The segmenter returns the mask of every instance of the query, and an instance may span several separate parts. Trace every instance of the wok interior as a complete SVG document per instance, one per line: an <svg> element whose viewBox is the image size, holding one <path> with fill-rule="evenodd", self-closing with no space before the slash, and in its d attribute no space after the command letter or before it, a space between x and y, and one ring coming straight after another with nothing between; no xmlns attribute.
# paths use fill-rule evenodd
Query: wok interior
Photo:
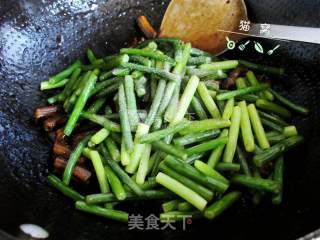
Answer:
<svg viewBox="0 0 320 240"><path fill-rule="evenodd" d="M318 79L320 59L319 53L320 47L315 45L290 42L279 42L281 46L277 54L263 58L249 51L234 51L226 54L227 57L249 59L286 68L286 77L272 79L274 86L291 99L310 108L311 114L307 117L295 117L294 122L306 139L306 143L287 155L285 159L285 173L284 200L282 206L274 206L268 203L257 206L252 205L249 199L241 202L213 222L209 222L205 220L195 221L187 229L187 234L179 230L173 231L159 231L152 233L129 231L126 224L121 224L82 214L75 211L72 203L47 185L46 177L51 167L50 146L45 133L32 121L32 113L35 107L45 103L46 95L38 90L40 81L57 72L76 58L84 56L84 50L90 46L100 56L111 53L128 44L138 34L135 25L135 18L141 14L146 14L155 26L159 25L168 1L143 0L137 1L116 0L102 1L80 1L66 2L62 1L40 2L32 0L18 3L11 0L3 0L0 9L0 145L0 223L1 228L15 235L20 223L35 223L49 230L52 239L100 239L105 236L111 239L130 239L155 234L166 239L193 238L204 232L222 239L294 239L310 232L319 227L316 218L320 212L318 205L320 198L316 188L320 185L319 116L319 96L320 84ZM249 16L252 21L292 25L320 27L316 9L320 1L306 3L296 0L270 1L254 0L247 1ZM128 211L148 215L159 211L155 204L128 204ZM275 46L278 42L261 40L266 49Z"/></svg>

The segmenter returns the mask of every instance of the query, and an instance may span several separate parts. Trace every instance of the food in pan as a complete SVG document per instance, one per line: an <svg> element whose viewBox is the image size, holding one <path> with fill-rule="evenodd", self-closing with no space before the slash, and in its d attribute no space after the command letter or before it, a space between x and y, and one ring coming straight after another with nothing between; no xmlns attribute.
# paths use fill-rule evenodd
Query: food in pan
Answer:
<svg viewBox="0 0 320 240"><path fill-rule="evenodd" d="M155 38L140 42L134 47L120 49L119 53L99 58L88 48L87 53L87 64L77 60L61 72L41 83L41 90L55 91L48 101L49 105L37 108L34 115L38 122L42 121L45 129L54 142L53 147L55 174L48 177L49 183L64 194L74 200L76 209L119 221L128 221L128 212L122 211L122 202L148 200L162 203L163 212L159 217L162 222L169 219L182 220L181 216L190 215L196 218L214 219L244 195L251 196L254 203L258 204L263 199L278 205L282 202L285 153L303 142L303 136L299 135L297 127L292 124L292 119L295 114L308 115L307 109L292 102L273 89L266 75L283 75L284 69L266 66L243 60L231 60L221 59L174 38ZM89 182L97 187L83 195L79 183L86 185ZM147 36L154 37L153 29L149 27L144 31Z"/></svg>

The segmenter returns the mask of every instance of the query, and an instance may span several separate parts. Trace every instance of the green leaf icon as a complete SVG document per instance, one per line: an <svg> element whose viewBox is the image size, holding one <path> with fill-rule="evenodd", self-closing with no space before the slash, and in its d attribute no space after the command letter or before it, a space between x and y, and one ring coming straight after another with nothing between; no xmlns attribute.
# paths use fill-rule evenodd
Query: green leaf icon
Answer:
<svg viewBox="0 0 320 240"><path fill-rule="evenodd" d="M262 45L259 43L254 41L255 45L254 46L255 50L260 53L263 54L264 52Z"/></svg>

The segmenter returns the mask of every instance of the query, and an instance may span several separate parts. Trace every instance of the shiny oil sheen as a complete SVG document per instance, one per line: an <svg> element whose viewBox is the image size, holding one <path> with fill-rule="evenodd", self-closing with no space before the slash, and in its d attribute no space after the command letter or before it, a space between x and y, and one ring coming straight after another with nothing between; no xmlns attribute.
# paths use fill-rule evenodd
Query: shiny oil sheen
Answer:
<svg viewBox="0 0 320 240"><path fill-rule="evenodd" d="M92 239L135 239L147 237L157 237L163 239L197 239L205 233L216 239L294 239L311 232L320 226L318 218L320 212L318 186L320 186L320 113L319 102L320 80L320 47L310 44L280 42L281 46L276 54L264 57L250 50L243 52L236 50L225 55L231 58L243 58L285 67L286 75L281 78L272 78L276 88L291 99L310 108L311 112L309 117L294 117L294 123L306 138L306 143L285 156L285 173L284 200L282 206L274 206L266 201L255 207L249 198L238 203L219 218L211 222L206 220L194 221L185 232L179 230L171 231L167 230L151 232L129 231L127 225L80 213L74 210L73 203L47 185L46 177L51 169L50 146L45 133L32 120L33 109L40 104L44 104L48 94L39 92L39 82L62 69L77 58L84 59L85 48L90 47L100 56L116 52L119 48L127 45L138 34L135 24L136 17L141 14L146 14L155 26L159 26L167 5L169 1L143 0L126 0L92 1L76 0L71 1L53 0L1 0L0 5L0 188L0 228L16 236L20 223L34 223L46 229L50 234L51 239ZM320 1L279 0L246 0L249 18L256 22L320 27L319 12ZM123 206L132 213L148 214L160 212L159 204L143 202ZM260 40L263 46L271 49L279 42Z"/></svg>

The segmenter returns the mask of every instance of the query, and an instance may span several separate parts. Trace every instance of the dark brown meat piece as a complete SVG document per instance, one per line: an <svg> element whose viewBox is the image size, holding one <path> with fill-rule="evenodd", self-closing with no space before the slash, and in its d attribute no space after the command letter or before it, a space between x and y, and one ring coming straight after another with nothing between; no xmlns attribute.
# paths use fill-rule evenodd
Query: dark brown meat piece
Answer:
<svg viewBox="0 0 320 240"><path fill-rule="evenodd" d="M34 118L37 120L44 119L42 118L47 118L53 116L57 113L62 111L62 106L60 105L53 105L49 106L39 107L35 110L34 114Z"/></svg>
<svg viewBox="0 0 320 240"><path fill-rule="evenodd" d="M157 35L157 33L146 17L147 16L142 15L137 18L137 22L139 27L145 36L149 39L155 38Z"/></svg>
<svg viewBox="0 0 320 240"><path fill-rule="evenodd" d="M78 165L74 167L73 176L74 177L78 179L83 182L87 182L90 177L91 177L92 173L88 170ZM54 168L59 172L63 172L65 168L67 163L65 159L60 157L56 157L54 161Z"/></svg>
<svg viewBox="0 0 320 240"><path fill-rule="evenodd" d="M53 146L53 153L58 156L62 156L68 158L70 155L71 151L69 147L67 145L56 141Z"/></svg>
<svg viewBox="0 0 320 240"><path fill-rule="evenodd" d="M53 116L48 118L43 122L43 126L45 130L46 131L50 131L54 129L56 127L65 123L67 119L64 115L60 114L57 114Z"/></svg>
<svg viewBox="0 0 320 240"><path fill-rule="evenodd" d="M243 74L246 70L246 68L242 67L238 67L236 68L230 72L228 77L225 83L224 82L224 87L228 89L234 86L235 84L235 80Z"/></svg>

